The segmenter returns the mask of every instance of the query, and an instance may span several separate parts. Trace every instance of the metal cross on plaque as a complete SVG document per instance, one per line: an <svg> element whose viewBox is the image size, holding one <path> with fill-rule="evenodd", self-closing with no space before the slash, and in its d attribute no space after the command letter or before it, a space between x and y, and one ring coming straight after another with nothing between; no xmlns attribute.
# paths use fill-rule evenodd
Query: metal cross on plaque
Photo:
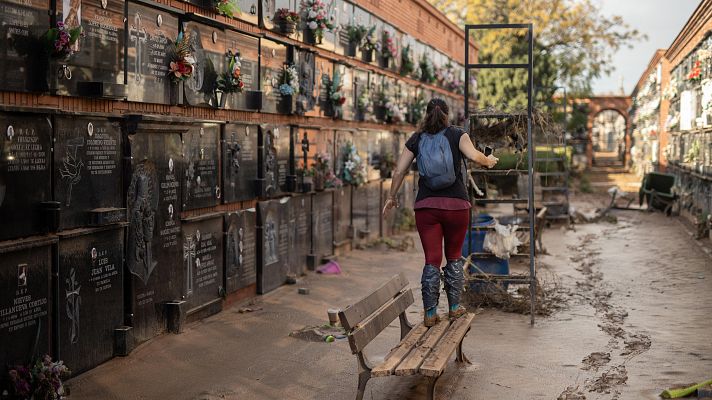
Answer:
<svg viewBox="0 0 712 400"><path fill-rule="evenodd" d="M142 43L147 43L148 35L145 29L142 25L142 20L140 12L136 11L134 18L134 22L129 29L129 35L132 41L135 42L136 51L135 74L135 80L139 83L143 77L141 72L142 58Z"/></svg>

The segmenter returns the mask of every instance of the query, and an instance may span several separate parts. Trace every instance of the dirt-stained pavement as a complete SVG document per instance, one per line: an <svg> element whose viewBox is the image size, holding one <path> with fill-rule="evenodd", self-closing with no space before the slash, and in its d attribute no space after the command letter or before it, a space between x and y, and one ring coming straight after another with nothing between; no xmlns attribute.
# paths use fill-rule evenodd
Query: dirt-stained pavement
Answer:
<svg viewBox="0 0 712 400"><path fill-rule="evenodd" d="M436 390L437 399L654 399L666 387L712 378L712 259L693 243L680 223L662 215L631 211L617 211L618 223L603 222L575 226L574 230L555 228L544 233L544 245L550 254L540 257L542 275L557 275L567 299L565 308L548 317L540 317L532 328L528 316L485 309L476 317L463 349L473 364L461 366L451 363ZM398 271L405 271L418 298L408 314L412 321L421 318L419 303L420 247L405 253L375 249L353 251L340 259L344 273L338 276L308 275L298 286L310 287L310 295L298 295L296 286L286 286L258 300L261 310L239 314L240 305L188 327L182 335L165 335L139 347L129 357L115 359L70 381L73 399L354 399L357 379L357 363L344 339L333 343L309 342L287 336L291 331L325 322L328 307L343 307L369 292ZM368 382L366 399L424 399L425 384L417 377L376 378ZM397 320L366 349L373 361L378 361L397 343L399 332ZM440 305L447 303L443 294Z"/></svg>

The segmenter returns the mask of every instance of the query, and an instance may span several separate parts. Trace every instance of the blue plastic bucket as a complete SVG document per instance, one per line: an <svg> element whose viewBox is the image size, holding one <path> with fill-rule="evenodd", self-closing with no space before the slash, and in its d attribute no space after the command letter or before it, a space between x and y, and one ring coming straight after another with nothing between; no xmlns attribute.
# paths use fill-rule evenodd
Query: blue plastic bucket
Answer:
<svg viewBox="0 0 712 400"><path fill-rule="evenodd" d="M494 225L495 221L493 217L487 214L479 214L473 223L471 229L466 234L461 252L464 258L465 257L469 256L470 245L473 253L478 253L483 252L483 245L487 230L479 229L480 228L488 227Z"/></svg>
<svg viewBox="0 0 712 400"><path fill-rule="evenodd" d="M509 260L493 257L487 258L473 258L472 262L478 267L476 268L471 265L468 266L468 272L471 274L481 274L483 273L497 275L509 275L510 271L509 266ZM469 282L469 289L475 293L488 293L506 291L510 283L506 282L494 283L490 281L482 280L473 280ZM500 284L500 287L495 287Z"/></svg>

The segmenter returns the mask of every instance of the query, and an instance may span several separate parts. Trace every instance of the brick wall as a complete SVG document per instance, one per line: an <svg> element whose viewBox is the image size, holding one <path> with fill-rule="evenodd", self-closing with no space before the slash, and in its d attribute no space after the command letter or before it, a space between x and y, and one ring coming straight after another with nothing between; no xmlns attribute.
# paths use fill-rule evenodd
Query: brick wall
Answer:
<svg viewBox="0 0 712 400"><path fill-rule="evenodd" d="M356 0L354 3L419 40L448 55L460 63L464 63L464 55L465 39L463 27L459 27L448 19L433 6L425 0ZM476 54L476 47L471 43L471 50Z"/></svg>

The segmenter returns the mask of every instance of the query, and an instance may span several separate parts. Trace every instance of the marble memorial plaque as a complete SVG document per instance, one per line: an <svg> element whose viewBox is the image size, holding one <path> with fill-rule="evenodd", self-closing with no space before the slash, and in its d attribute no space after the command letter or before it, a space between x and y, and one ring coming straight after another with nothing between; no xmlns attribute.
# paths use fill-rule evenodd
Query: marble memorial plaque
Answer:
<svg viewBox="0 0 712 400"><path fill-rule="evenodd" d="M255 25L259 25L259 14L260 0L237 0L237 4L241 12L235 16L239 19Z"/></svg>
<svg viewBox="0 0 712 400"><path fill-rule="evenodd" d="M58 116L55 120L54 171L54 185L55 199L61 203L60 226L64 229L99 224L126 222L126 211L123 207L122 190L122 157L121 134L119 123L102 117ZM100 221L93 221L98 216L102 216Z"/></svg>
<svg viewBox="0 0 712 400"><path fill-rule="evenodd" d="M124 67L125 53L125 0L60 0L56 1L57 19L70 28L81 26L84 36L78 40L78 51L67 61L57 60L50 66L51 86L58 94L121 98L126 97L126 76Z"/></svg>
<svg viewBox="0 0 712 400"><path fill-rule="evenodd" d="M241 93L229 93L225 102L225 107L229 109L244 110L252 110L260 108L250 100L251 92L256 92L260 90L259 79L259 38L236 32L231 30L226 30L226 46L229 51L239 56L241 75L244 87ZM229 63L226 58L225 63Z"/></svg>
<svg viewBox="0 0 712 400"><path fill-rule="evenodd" d="M180 216L182 199L181 186L184 170L181 137L191 126L187 125L154 122L138 123L135 128L127 130L130 149L132 171L127 196L127 205L129 217L126 263L128 271L132 274L130 300L133 312L134 336L138 342L147 340L163 332L166 326L163 306L166 301L181 300L184 279L182 265L182 241Z"/></svg>
<svg viewBox="0 0 712 400"><path fill-rule="evenodd" d="M36 241L32 247L28 244L17 247L0 246L0 344L0 374L7 376L6 367L17 365L28 365L32 357L50 354L50 343L52 299L51 292L52 252L51 241ZM2 385L5 379L0 380L0 392L4 389ZM34 347L36 338L38 347Z"/></svg>
<svg viewBox="0 0 712 400"><path fill-rule="evenodd" d="M300 115L304 115L316 108L318 95L316 80L316 53L308 50L295 50L295 58L297 67L299 74L299 82L300 88L296 103L296 114Z"/></svg>
<svg viewBox="0 0 712 400"><path fill-rule="evenodd" d="M226 69L225 65L226 61L225 57L226 51L225 34L224 30L194 21L187 21L182 24L185 35L190 35L191 43L191 51L196 61L193 73L184 83L184 99L187 105L209 107L218 107L218 102L216 94L218 76Z"/></svg>
<svg viewBox="0 0 712 400"><path fill-rule="evenodd" d="M336 176L342 179L344 175L344 167L346 146L350 144L354 144L354 136L353 131L349 130L336 130L334 134L334 151L335 155L334 160L335 170Z"/></svg>
<svg viewBox="0 0 712 400"><path fill-rule="evenodd" d="M262 294L270 292L285 283L289 268L289 210L291 198L286 197L281 199L259 202L258 207L257 252L258 263L257 276L257 293Z"/></svg>
<svg viewBox="0 0 712 400"><path fill-rule="evenodd" d="M260 51L261 55L260 62L260 71L261 89L263 93L262 112L277 113L278 111L279 103L283 100L279 88L282 82L284 67L289 60L289 48L287 45L263 38L260 42Z"/></svg>
<svg viewBox="0 0 712 400"><path fill-rule="evenodd" d="M296 276L301 276L306 272L307 266L307 256L311 253L312 239L312 196L308 194L293 197L289 202L290 206L289 221L289 263L288 272Z"/></svg>
<svg viewBox="0 0 712 400"><path fill-rule="evenodd" d="M299 1L295 0L260 0L261 5L262 19L262 25L267 29L271 30L276 29L274 21L274 17L277 10L280 9L285 8L291 11L299 12L298 4L299 6Z"/></svg>
<svg viewBox="0 0 712 400"><path fill-rule="evenodd" d="M312 232L314 232L312 247L312 251L318 265L324 257L333 255L334 231L334 192L330 190L328 191L320 192L313 194L312 201Z"/></svg>
<svg viewBox="0 0 712 400"><path fill-rule="evenodd" d="M256 245L257 241L256 234L256 208L252 208L244 210L228 213L225 221L227 231L226 233L225 262L226 284L227 293L232 293L238 290L256 284L256 278L257 263L256 252Z"/></svg>
<svg viewBox="0 0 712 400"><path fill-rule="evenodd" d="M258 192L261 197L275 197L281 194L294 191L294 159L291 147L291 127L284 125L265 125L260 128L259 150L258 187Z"/></svg>
<svg viewBox="0 0 712 400"><path fill-rule="evenodd" d="M340 29L338 25L337 10L337 4L340 0L330 0L328 1L323 1L326 7L327 15L328 20L334 25L334 29L330 31L326 29L324 29L321 42L317 41L317 47L333 52L336 52L336 42L337 44Z"/></svg>
<svg viewBox="0 0 712 400"><path fill-rule="evenodd" d="M334 194L334 243L338 246L350 241L353 237L351 221L351 202L352 198L351 196L352 186L342 186L344 187L335 189Z"/></svg>
<svg viewBox="0 0 712 400"><path fill-rule="evenodd" d="M50 167L51 161L51 123L47 115L18 113L0 113L0 240L23 237L41 232L47 225L43 220L41 212L41 203L52 200Z"/></svg>
<svg viewBox="0 0 712 400"><path fill-rule="evenodd" d="M59 243L59 279L58 314L59 359L63 360L71 369L74 375L94 367L113 357L114 329L124 324L123 278L124 248L124 228L109 228L101 228L80 234L61 235Z"/></svg>
<svg viewBox="0 0 712 400"><path fill-rule="evenodd" d="M188 305L187 313L191 314L220 299L223 288L223 276L224 272L223 255L223 215L213 216L209 217L205 216L182 220L182 237L183 243L182 247L183 273L184 280L183 287L183 296Z"/></svg>
<svg viewBox="0 0 712 400"><path fill-rule="evenodd" d="M371 28L372 15L368 11L356 5L355 4L353 13L354 17L354 22L356 25L360 25ZM356 57L362 60L362 54L360 46L358 46L356 52Z"/></svg>
<svg viewBox="0 0 712 400"><path fill-rule="evenodd" d="M183 198L183 210L189 210L219 205L222 194L219 177L219 149L220 125L212 123L198 123L192 125L190 130L183 135L183 151L186 166L182 188Z"/></svg>
<svg viewBox="0 0 712 400"><path fill-rule="evenodd" d="M341 107L341 118L348 120L354 120L354 112L355 102L354 91L353 70L341 64L337 64L333 67L340 77L341 93L345 100Z"/></svg>
<svg viewBox="0 0 712 400"><path fill-rule="evenodd" d="M353 86L353 98L354 120L359 121L372 121L372 107L367 107L367 103L371 101L371 94L369 91L369 75L368 71L356 69L354 71Z"/></svg>
<svg viewBox="0 0 712 400"><path fill-rule="evenodd" d="M167 104L171 104L171 80L168 75L170 68L171 56L174 47L173 43L179 31L179 21L177 16L163 9L157 9L129 1L128 8L127 74L128 101Z"/></svg>
<svg viewBox="0 0 712 400"><path fill-rule="evenodd" d="M333 150L334 146L333 141L333 130L305 127L293 127L296 133L293 137L293 142L292 147L294 150L295 164L301 168L305 167L310 168L315 164L317 154L327 155L330 160L329 170L333 170Z"/></svg>
<svg viewBox="0 0 712 400"><path fill-rule="evenodd" d="M223 195L223 203L229 203L253 199L257 197L256 187L258 175L258 146L259 126L236 122L225 124L223 131L222 151Z"/></svg>
<svg viewBox="0 0 712 400"><path fill-rule="evenodd" d="M341 0L334 0L335 24L336 27L335 32L335 52L342 55L347 54L347 49L349 45L348 27L354 24L354 5L349 2Z"/></svg>
<svg viewBox="0 0 712 400"><path fill-rule="evenodd" d="M3 32L3 39L0 43L0 52L3 56L3 61L0 65L0 79L3 83L3 89L9 91L48 91L46 72L46 66L48 61L46 52L38 51L44 45L41 38L45 33L48 27L48 21L47 12L51 6L49 0L0 0L0 26Z"/></svg>
<svg viewBox="0 0 712 400"><path fill-rule="evenodd" d="M382 212L381 201L381 194L380 181L373 181L365 184L364 186L366 193L367 222L366 226L369 233L369 238L372 239L377 238L380 234L381 210Z"/></svg>
<svg viewBox="0 0 712 400"><path fill-rule="evenodd" d="M351 223L355 234L358 239L368 236L367 221L368 216L367 197L367 190L366 186L362 185L358 187L352 187L351 216Z"/></svg>
<svg viewBox="0 0 712 400"><path fill-rule="evenodd" d="M327 115L327 111L331 111L333 113L333 106L329 105L327 102L329 98L329 91L332 81L334 64L331 61L318 57L316 59L317 66L316 73L316 78L318 98L317 100L318 108L318 112L315 116L326 116L333 117L334 114Z"/></svg>
<svg viewBox="0 0 712 400"><path fill-rule="evenodd" d="M367 169L367 180L375 180L380 178L380 174L377 168L380 161L378 155L380 134L378 131L366 130L358 130L354 132L354 143L358 153L361 158L366 165Z"/></svg>

